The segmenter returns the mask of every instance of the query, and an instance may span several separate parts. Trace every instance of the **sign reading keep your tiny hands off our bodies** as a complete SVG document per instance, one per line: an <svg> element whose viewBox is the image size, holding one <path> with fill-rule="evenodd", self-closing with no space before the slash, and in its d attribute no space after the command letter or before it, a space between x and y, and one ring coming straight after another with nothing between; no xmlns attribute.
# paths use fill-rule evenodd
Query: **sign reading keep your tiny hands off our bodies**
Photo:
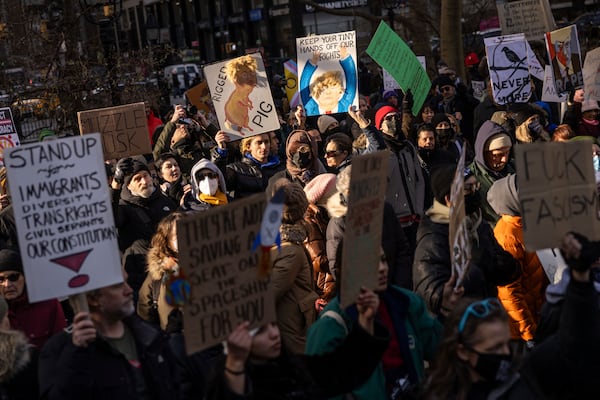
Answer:
<svg viewBox="0 0 600 400"><path fill-rule="evenodd" d="M280 124L271 94L263 60L260 53L252 53L234 59L218 62L204 67L204 74L208 83L212 101L221 129L228 134L231 140L235 140L280 129Z"/></svg>
<svg viewBox="0 0 600 400"><path fill-rule="evenodd" d="M117 238L104 164L101 134L91 134L43 142L6 149L4 157L12 198L20 250L27 282L27 292L31 302L72 295L118 283L123 281Z"/></svg>

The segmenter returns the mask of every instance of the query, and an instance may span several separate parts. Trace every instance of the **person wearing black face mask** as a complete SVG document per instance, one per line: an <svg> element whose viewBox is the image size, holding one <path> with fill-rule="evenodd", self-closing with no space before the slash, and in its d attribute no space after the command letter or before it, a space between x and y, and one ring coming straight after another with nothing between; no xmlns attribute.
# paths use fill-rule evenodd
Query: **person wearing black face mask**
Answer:
<svg viewBox="0 0 600 400"><path fill-rule="evenodd" d="M307 132L303 130L296 130L291 133L286 142L286 169L278 172L269 179L269 183L267 187L267 194L271 191L274 183L281 178L285 178L290 181L298 183L303 187L316 175L327 172L324 166L318 158L317 144L313 137Z"/></svg>
<svg viewBox="0 0 600 400"><path fill-rule="evenodd" d="M426 383L423 399L466 399L473 400L494 399L505 400L528 399L591 399L600 397L595 377L600 366L600 344L597 339L600 329L600 310L598 304L598 297L591 278L591 267L600 254L600 242L590 242L581 235L571 232L565 235L560 250L570 268L565 273L571 277L568 283L558 332L536 347L520 362L512 357L509 344L511 335L507 314L497 298L487 298L483 300L465 299L454 308L445 321L444 337Z"/></svg>

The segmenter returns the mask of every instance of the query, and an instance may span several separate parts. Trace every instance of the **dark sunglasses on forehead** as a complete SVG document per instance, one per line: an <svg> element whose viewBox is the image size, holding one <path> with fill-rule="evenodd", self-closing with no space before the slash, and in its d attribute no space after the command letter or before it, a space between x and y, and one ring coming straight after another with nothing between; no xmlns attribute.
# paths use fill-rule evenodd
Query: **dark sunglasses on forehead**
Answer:
<svg viewBox="0 0 600 400"><path fill-rule="evenodd" d="M13 273L6 276L0 276L0 284L2 284L8 280L8 281L12 282L16 282L20 278L21 274L17 272L18 273Z"/></svg>
<svg viewBox="0 0 600 400"><path fill-rule="evenodd" d="M196 178L201 181L202 180L203 180L207 177L210 179L216 179L218 178L218 174L214 172L207 172L205 173L198 173L196 174Z"/></svg>

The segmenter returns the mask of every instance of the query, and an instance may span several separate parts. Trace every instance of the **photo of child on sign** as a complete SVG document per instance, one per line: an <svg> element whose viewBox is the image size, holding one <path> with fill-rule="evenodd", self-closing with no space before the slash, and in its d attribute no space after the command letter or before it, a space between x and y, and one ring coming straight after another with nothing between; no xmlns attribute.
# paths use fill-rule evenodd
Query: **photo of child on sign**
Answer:
<svg viewBox="0 0 600 400"><path fill-rule="evenodd" d="M310 36L296 39L300 82L299 86L300 98L308 116L346 112L351 104L358 106L357 91L356 50L355 31Z"/></svg>
<svg viewBox="0 0 600 400"><path fill-rule="evenodd" d="M266 75L264 64L260 53L253 53L230 60L208 65L203 69L210 89L211 97L221 129L227 133L234 140L279 129L280 127Z"/></svg>

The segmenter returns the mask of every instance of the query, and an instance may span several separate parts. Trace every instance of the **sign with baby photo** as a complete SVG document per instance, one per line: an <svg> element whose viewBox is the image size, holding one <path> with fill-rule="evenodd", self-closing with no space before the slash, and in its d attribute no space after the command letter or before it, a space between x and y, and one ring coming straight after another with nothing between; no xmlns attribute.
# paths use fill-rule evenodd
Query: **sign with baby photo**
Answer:
<svg viewBox="0 0 600 400"><path fill-rule="evenodd" d="M28 299L33 302L72 295L122 282L123 277L111 202L104 165L101 134L80 135L5 149L4 159L11 192L19 245L27 283Z"/></svg>
<svg viewBox="0 0 600 400"><path fill-rule="evenodd" d="M272 98L263 60L259 52L238 57L234 59L218 62L204 67L204 74L208 83L213 104L221 129L228 134L231 140L235 140L280 129L280 125L276 109Z"/></svg>
<svg viewBox="0 0 600 400"><path fill-rule="evenodd" d="M356 67L356 35L355 31L342 32L322 35L314 35L296 39L298 75L300 78L298 88L300 95L300 100L303 105L308 116L346 112L351 105L358 106L358 77Z"/></svg>
<svg viewBox="0 0 600 400"><path fill-rule="evenodd" d="M527 103L532 93L532 87L530 78L528 45L523 34L514 34L516 35L503 36L484 39L488 61L488 66L492 87L493 97L496 102L501 105L513 103Z"/></svg>

